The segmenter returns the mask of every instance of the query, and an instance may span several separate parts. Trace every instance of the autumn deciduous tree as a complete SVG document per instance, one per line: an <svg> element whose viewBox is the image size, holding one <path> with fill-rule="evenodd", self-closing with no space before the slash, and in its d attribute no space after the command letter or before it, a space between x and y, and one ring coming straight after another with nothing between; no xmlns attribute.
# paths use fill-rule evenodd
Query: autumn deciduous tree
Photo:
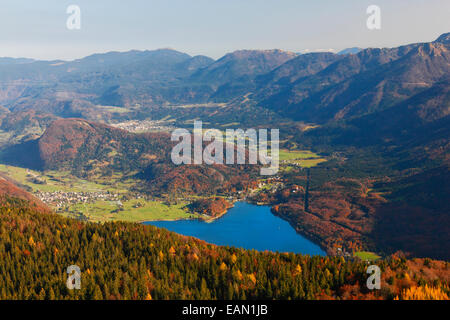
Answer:
<svg viewBox="0 0 450 320"><path fill-rule="evenodd" d="M431 287L426 285L424 286L414 286L410 288L404 290L401 295L396 297L396 300L449 300L448 294L444 292L441 288L437 287ZM447 289L448 292L448 286Z"/></svg>
<svg viewBox="0 0 450 320"><path fill-rule="evenodd" d="M99 224L81 222L54 214L36 211L29 207L26 202L15 199L0 204L0 299L134 299L138 300L151 299L314 299L318 298L349 299L362 299L389 298L389 291L367 292L365 285L367 265L360 261L346 260L340 257L306 256L290 253L263 252L211 245L197 239L181 236L163 229L137 224L118 222ZM419 283L417 274L408 265L409 261L405 259L391 259L378 262L384 272L394 279L391 283L392 291L398 290L404 281L408 281L408 288L399 291L399 299L448 299L448 267L444 263L430 260L417 262L428 274L440 274L438 281L422 278ZM68 290L65 285L67 267L74 264L80 267L82 274L82 290Z"/></svg>

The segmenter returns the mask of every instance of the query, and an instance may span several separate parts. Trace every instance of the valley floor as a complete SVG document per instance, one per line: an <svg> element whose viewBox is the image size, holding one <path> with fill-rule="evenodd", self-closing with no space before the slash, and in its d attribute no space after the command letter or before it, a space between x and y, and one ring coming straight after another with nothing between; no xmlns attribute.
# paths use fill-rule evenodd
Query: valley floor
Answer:
<svg viewBox="0 0 450 320"><path fill-rule="evenodd" d="M96 179L97 182L81 179L66 172L54 171L40 172L13 166L0 165L0 174L10 178L18 184L26 189L63 216L94 222L119 221L137 222L155 220L172 220L198 218L197 214L192 213L186 208L189 202L181 201L173 204L129 190L137 182L130 179L124 181L118 176L112 179Z"/></svg>

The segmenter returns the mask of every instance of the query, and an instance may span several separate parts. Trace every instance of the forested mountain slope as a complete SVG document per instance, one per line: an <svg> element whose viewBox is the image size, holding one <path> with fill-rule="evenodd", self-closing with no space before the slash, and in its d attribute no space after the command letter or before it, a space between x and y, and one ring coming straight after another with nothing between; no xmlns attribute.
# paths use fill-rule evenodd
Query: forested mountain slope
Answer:
<svg viewBox="0 0 450 320"><path fill-rule="evenodd" d="M155 227L124 223L109 223L101 224L85 223L52 214L43 214L30 209L26 202L9 198L0 207L0 299L322 299L392 299L398 296L406 299L415 297L409 291L422 293L422 298L448 299L449 272L447 263L420 259L411 260L395 257L378 263L382 270L382 290L370 291L366 288L366 264L358 261L347 261L338 257L313 257L291 254L260 252L210 245L195 239L181 236ZM66 286L66 268L72 264L81 268L81 290L68 290Z"/></svg>
<svg viewBox="0 0 450 320"><path fill-rule="evenodd" d="M67 170L76 176L93 180L97 177L109 177L114 174L118 174L124 177L133 177L141 179L141 191L150 192L157 194L168 193L175 195L179 193L188 194L199 194L221 192L232 190L245 190L252 184L258 167L246 165L234 165L228 166L220 164L214 165L174 165L171 159L172 142L168 133L133 133L107 125L81 119L71 119L59 119L53 122L38 139L30 140L5 148L0 155L1 163L38 170Z"/></svg>

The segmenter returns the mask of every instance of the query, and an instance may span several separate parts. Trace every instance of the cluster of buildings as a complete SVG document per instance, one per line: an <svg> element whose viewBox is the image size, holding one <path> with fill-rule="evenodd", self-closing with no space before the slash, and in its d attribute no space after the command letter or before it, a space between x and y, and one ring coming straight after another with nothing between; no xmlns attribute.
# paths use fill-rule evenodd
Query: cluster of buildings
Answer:
<svg viewBox="0 0 450 320"><path fill-rule="evenodd" d="M106 192L65 192L61 191L49 192L44 192L40 191L35 194L40 200L46 204L59 208L66 206L70 204L85 203L93 203L98 200L113 201L120 202L120 195L116 193Z"/></svg>
<svg viewBox="0 0 450 320"><path fill-rule="evenodd" d="M280 165L284 165L297 167L298 168L302 170L306 168L305 167L300 160L281 160L280 163ZM308 159L301 159L304 160L310 160Z"/></svg>
<svg viewBox="0 0 450 320"><path fill-rule="evenodd" d="M167 126L167 122L159 120L158 121L148 120L132 120L116 124L112 124L112 126L118 128L131 132L135 133L150 132L170 131L174 129L173 127Z"/></svg>
<svg viewBox="0 0 450 320"><path fill-rule="evenodd" d="M349 259L353 258L353 257L352 253L349 252L344 249L344 251L341 247L337 247L335 252L335 256L343 257L347 259Z"/></svg>

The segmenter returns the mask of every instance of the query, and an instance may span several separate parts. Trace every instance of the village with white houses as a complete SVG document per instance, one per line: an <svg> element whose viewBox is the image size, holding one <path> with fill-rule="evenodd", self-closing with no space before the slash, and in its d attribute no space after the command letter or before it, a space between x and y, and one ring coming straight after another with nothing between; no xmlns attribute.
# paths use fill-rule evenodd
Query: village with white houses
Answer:
<svg viewBox="0 0 450 320"><path fill-rule="evenodd" d="M57 208L61 208L71 204L88 203L93 203L100 200L107 201L114 201L118 203L121 201L121 196L117 193L112 193L108 191L104 192L62 192L64 191L46 192L39 191L34 194L40 199L40 200L46 204Z"/></svg>

